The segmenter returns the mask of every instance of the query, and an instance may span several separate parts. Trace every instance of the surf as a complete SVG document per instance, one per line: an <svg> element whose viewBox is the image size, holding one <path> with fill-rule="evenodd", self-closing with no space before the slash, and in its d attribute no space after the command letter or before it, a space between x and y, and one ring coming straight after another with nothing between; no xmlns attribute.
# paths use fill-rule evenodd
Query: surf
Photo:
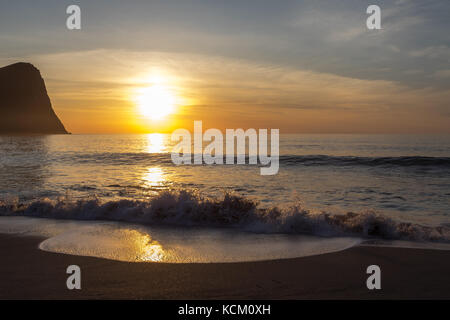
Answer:
<svg viewBox="0 0 450 320"><path fill-rule="evenodd" d="M283 209L276 207L261 208L257 201L237 194L225 193L223 198L208 197L197 191L185 189L161 190L154 196L145 200L125 199L104 201L96 197L84 199L72 200L63 197L53 200L44 198L22 203L18 201L0 202L0 216L16 216L71 220L97 220L126 222L149 226L205 227L212 228L227 228L258 233L269 233L311 235L326 237L351 236L369 239L373 238L395 240L450 242L450 229L449 225L429 226L395 220L371 210L338 214L323 211L315 212L302 207L301 203L294 203Z"/></svg>

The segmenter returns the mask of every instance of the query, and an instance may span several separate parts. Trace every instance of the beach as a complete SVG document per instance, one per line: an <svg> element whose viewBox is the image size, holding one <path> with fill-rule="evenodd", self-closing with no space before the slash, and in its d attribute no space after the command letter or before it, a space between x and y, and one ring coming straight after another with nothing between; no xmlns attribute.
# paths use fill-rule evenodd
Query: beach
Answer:
<svg viewBox="0 0 450 320"><path fill-rule="evenodd" d="M37 237L26 237L14 235L0 235L0 299L450 299L450 251L439 250L365 246L358 246L339 252L293 259L255 262L231 263L221 263L175 264L143 262L139 263L122 262L97 258L67 255L42 251L38 249L38 244L44 239ZM366 286L366 267L373 264L379 265L381 269L381 290L368 290ZM81 267L81 290L67 290L66 285L66 267L74 264Z"/></svg>
<svg viewBox="0 0 450 320"><path fill-rule="evenodd" d="M0 56L0 300L83 300L146 300L144 314L151 317L170 304L177 306L168 314L189 318L257 315L266 303L278 318L281 311L305 317L302 300L370 300L411 300L450 299L450 46L448 40L450 1L384 1L379 5L358 1L156 1L76 1L76 5L60 1L4 1L0 6L1 49ZM336 315L359 315L390 309L369 307L361 312L346 307L343 313L334 308L312 308L315 316L328 309ZM237 301L237 312L227 312L226 302ZM288 301L292 309L278 308L279 301Z"/></svg>

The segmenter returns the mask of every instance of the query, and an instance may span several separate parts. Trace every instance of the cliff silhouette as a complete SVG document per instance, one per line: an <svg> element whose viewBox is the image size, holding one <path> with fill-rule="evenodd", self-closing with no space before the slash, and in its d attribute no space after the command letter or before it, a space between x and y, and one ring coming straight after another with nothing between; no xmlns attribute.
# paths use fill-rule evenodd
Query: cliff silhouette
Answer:
<svg viewBox="0 0 450 320"><path fill-rule="evenodd" d="M39 70L31 64L21 62L0 68L0 134L66 134L68 133L55 113L53 109L42 77Z"/></svg>

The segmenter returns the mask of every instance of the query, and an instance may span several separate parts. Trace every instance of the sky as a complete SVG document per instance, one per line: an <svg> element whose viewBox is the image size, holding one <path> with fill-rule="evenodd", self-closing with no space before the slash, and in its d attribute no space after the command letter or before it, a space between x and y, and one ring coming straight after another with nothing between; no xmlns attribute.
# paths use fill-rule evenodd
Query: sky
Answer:
<svg viewBox="0 0 450 320"><path fill-rule="evenodd" d="M69 131L75 133L111 133L170 132L178 128L192 129L194 120L202 120L204 128L277 128L284 133L450 133L450 0L417 0L377 1L351 0L329 1L314 0L282 1L197 1L192 0L130 1L101 0L81 1L44 0L38 1L0 1L0 67L19 61L31 62L41 71L55 110ZM153 119L143 112L140 98L145 90L155 86L164 87L170 94L175 110L161 119ZM75 3L81 7L81 30L67 30L66 25L66 7ZM367 8L372 3L381 7L381 30L370 30L366 28Z"/></svg>

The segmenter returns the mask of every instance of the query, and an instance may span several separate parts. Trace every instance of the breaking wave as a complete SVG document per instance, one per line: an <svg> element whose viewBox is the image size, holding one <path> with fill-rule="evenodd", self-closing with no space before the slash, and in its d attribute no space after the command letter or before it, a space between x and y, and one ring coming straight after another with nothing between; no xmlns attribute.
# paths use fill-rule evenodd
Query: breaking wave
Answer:
<svg viewBox="0 0 450 320"><path fill-rule="evenodd" d="M308 155L282 155L280 158L280 164L291 165L318 166L364 166L413 167L423 167L450 168L450 157L403 156L395 157L370 157L348 156L309 155ZM169 153L97 153L95 154L60 154L52 161L73 162L83 164L100 162L115 165L120 165L144 163L147 165L152 164L164 164L168 165L173 164ZM249 163L248 154L245 158L245 162ZM226 160L224 155L223 161L225 164Z"/></svg>
<svg viewBox="0 0 450 320"><path fill-rule="evenodd" d="M393 166L408 167L417 166L450 168L450 157L436 157L414 156L388 157L368 157L346 156L309 155L303 156L281 156L279 162L293 165L298 164L317 166L321 165L350 166L358 165L363 166Z"/></svg>
<svg viewBox="0 0 450 320"><path fill-rule="evenodd" d="M181 226L232 227L254 232L273 233L302 234L325 236L356 236L366 238L396 239L403 240L450 242L450 226L443 225L438 227L424 226L417 224L396 221L388 217L369 211L357 213L351 212L344 214L333 214L325 212L315 213L303 208L299 203L285 209L273 208L259 208L258 203L250 199L237 195L226 193L222 199L205 197L196 191L180 190L167 190L148 200L125 200L103 201L97 198L72 201L66 198L62 198L55 200L46 199L36 200L30 203L8 202L0 202L0 216L18 216L39 217L55 219L88 220L100 220L119 221L151 225L151 224Z"/></svg>

